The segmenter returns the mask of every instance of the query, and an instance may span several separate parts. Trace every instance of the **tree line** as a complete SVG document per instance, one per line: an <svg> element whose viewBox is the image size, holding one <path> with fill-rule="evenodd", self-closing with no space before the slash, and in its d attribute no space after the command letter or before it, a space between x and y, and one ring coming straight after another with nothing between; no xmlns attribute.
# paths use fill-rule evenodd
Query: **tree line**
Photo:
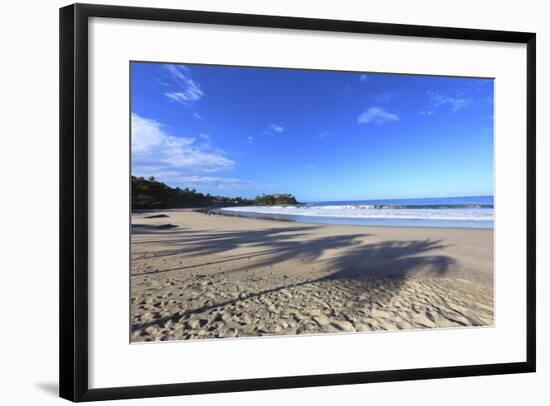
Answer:
<svg viewBox="0 0 550 406"><path fill-rule="evenodd" d="M299 204L292 194L264 194L253 199L248 199L240 197L229 197L200 193L194 189L186 188L182 189L178 187L173 188L162 182L157 181L154 177L147 178L131 176L132 209L158 209L181 208L196 208L212 206L258 205L280 205Z"/></svg>

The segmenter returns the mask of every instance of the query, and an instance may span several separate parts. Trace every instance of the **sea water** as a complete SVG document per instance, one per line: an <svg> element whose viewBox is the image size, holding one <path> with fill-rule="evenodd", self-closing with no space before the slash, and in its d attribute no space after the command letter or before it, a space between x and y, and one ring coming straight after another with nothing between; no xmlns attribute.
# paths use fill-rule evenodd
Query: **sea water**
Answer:
<svg viewBox="0 0 550 406"><path fill-rule="evenodd" d="M494 227L494 196L468 196L462 197L398 199L344 201L314 202L296 205L276 206L254 206L230 207L221 209L223 214L257 218L264 218L311 223L409 227L449 227L490 228Z"/></svg>

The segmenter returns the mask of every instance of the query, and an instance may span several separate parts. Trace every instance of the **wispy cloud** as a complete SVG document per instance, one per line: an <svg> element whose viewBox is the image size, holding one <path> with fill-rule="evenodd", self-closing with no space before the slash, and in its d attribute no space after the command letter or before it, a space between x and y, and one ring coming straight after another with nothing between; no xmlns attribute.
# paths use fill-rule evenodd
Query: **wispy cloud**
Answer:
<svg viewBox="0 0 550 406"><path fill-rule="evenodd" d="M168 133L162 124L154 120L142 117L132 112L132 173L137 176L154 176L163 181L172 182L179 176L183 174L197 174L222 171L231 169L235 163L224 156L222 151L213 148L207 143L203 146L197 144L196 139L192 137L179 137ZM206 133L198 136L208 141Z"/></svg>
<svg viewBox="0 0 550 406"><path fill-rule="evenodd" d="M193 116L194 118L199 119L203 119L203 118L199 113L195 112L194 111Z"/></svg>
<svg viewBox="0 0 550 406"><path fill-rule="evenodd" d="M320 132L317 135L318 138L322 138L321 139L326 137L330 135L330 132L325 130Z"/></svg>
<svg viewBox="0 0 550 406"><path fill-rule="evenodd" d="M252 136L247 136L246 141L247 139L247 143L251 143L254 142L254 137Z"/></svg>
<svg viewBox="0 0 550 406"><path fill-rule="evenodd" d="M460 96L452 97L445 95L432 91L427 91L430 98L431 102L434 107L438 107L446 105L450 106L452 111L457 111L463 108L472 104L473 100L470 98Z"/></svg>
<svg viewBox="0 0 550 406"><path fill-rule="evenodd" d="M285 128L279 124L271 123L264 129L263 133L268 135L281 134L285 132Z"/></svg>
<svg viewBox="0 0 550 406"><path fill-rule="evenodd" d="M166 76L170 82L168 86L174 89L173 90L163 93L169 98L177 102L185 104L199 100L205 95L199 84L191 78L191 73L190 69L183 65L176 65L170 64L163 66Z"/></svg>
<svg viewBox="0 0 550 406"><path fill-rule="evenodd" d="M432 115L436 113L435 112L434 110L428 110L426 111L421 111L420 110L419 115L426 116Z"/></svg>
<svg viewBox="0 0 550 406"><path fill-rule="evenodd" d="M379 125L383 124L387 122L391 122L399 120L399 115L389 112L384 109L380 107L371 107L357 117L358 124L363 124L374 123Z"/></svg>
<svg viewBox="0 0 550 406"><path fill-rule="evenodd" d="M362 74L361 76L360 74L359 80L362 82L366 82L369 78L370 77L366 74Z"/></svg>
<svg viewBox="0 0 550 406"><path fill-rule="evenodd" d="M304 164L304 167L309 170L313 170L317 169L317 165L311 163L308 163Z"/></svg>
<svg viewBox="0 0 550 406"><path fill-rule="evenodd" d="M245 191L262 189L266 185L260 185L252 181L234 178L203 176L194 175L192 176L184 176L177 178L178 182L200 190L202 189L217 190L223 191L226 190L236 191L235 190Z"/></svg>
<svg viewBox="0 0 550 406"><path fill-rule="evenodd" d="M402 91L384 91L380 92L368 92L367 94L372 103L379 104L387 104L391 102L400 96L405 92Z"/></svg>

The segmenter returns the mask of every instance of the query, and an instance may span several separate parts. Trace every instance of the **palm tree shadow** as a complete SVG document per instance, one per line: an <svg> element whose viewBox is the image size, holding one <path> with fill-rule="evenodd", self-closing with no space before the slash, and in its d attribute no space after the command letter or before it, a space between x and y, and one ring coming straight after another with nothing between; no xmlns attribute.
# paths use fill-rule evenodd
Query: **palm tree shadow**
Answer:
<svg viewBox="0 0 550 406"><path fill-rule="evenodd" d="M369 301L384 304L397 294L409 276L415 274L420 274L432 277L439 277L448 273L454 263L453 259L444 255L434 255L434 251L440 250L445 247L440 240L385 241L374 243L367 243L371 234L362 233L325 236L314 238L303 238L309 231L318 227L294 226L245 231L216 232L212 233L204 232L191 234L170 232L163 243L171 247L161 255L170 255L195 256L217 254L245 246L257 253L254 264L246 267L260 269L283 263L290 260L298 260L307 265L322 260L329 272L325 275L299 282L283 283L271 288L247 293L246 298L236 298L203 305L144 323L134 323L133 331L145 329L149 326L157 324L162 327L168 320L176 321L184 317L217 309L243 301L275 293L285 289L297 289L304 286L313 285L323 286L343 280L350 297L362 297ZM383 278L391 281L383 291L372 289L372 281ZM136 274L132 276L180 271L194 267L194 265ZM330 250L341 250L342 254L323 259L323 254ZM220 273L240 272L245 268L235 268ZM229 258L223 261L233 261Z"/></svg>
<svg viewBox="0 0 550 406"><path fill-rule="evenodd" d="M377 277L405 278L408 274L421 272L431 276L441 276L446 273L455 261L450 257L443 255L425 255L431 251L445 249L440 240L426 240L400 241L387 241L379 243L355 247L344 255L334 258L330 265L337 271L328 277L334 279Z"/></svg>

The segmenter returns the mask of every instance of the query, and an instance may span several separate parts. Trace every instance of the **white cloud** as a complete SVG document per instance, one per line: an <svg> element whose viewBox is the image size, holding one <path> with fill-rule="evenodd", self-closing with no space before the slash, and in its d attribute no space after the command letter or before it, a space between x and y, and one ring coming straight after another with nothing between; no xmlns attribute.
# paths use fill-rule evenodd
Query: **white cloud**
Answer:
<svg viewBox="0 0 550 406"><path fill-rule="evenodd" d="M185 104L196 101L203 97L204 93L198 83L191 78L191 71L183 65L164 65L164 68L174 90L164 93L167 97L175 101Z"/></svg>
<svg viewBox="0 0 550 406"><path fill-rule="evenodd" d="M250 136L247 136L247 143L252 143L254 141L254 137Z"/></svg>
<svg viewBox="0 0 550 406"><path fill-rule="evenodd" d="M419 114L424 116L427 115L431 115L435 114L435 111L431 110L427 110L429 111L420 111Z"/></svg>
<svg viewBox="0 0 550 406"><path fill-rule="evenodd" d="M378 105L383 104L388 104L397 98L403 95L404 91L384 91L380 92L368 92L367 95L371 102Z"/></svg>
<svg viewBox="0 0 550 406"><path fill-rule="evenodd" d="M371 122L375 123L379 125L383 124L386 122L390 122L399 120L399 116L393 113L391 113L380 107L371 107L366 111L361 114L357 117L358 124L366 124Z"/></svg>
<svg viewBox="0 0 550 406"><path fill-rule="evenodd" d="M261 189L264 185L259 185L252 181L233 178L202 176L195 175L191 176L184 176L177 178L177 182L186 186L198 189L221 190L219 191L230 190L254 190Z"/></svg>
<svg viewBox="0 0 550 406"><path fill-rule="evenodd" d="M196 144L194 137L178 137L168 133L160 122L139 116L138 114L132 113L132 174L136 176L154 176L160 180L170 183L183 174L196 174L222 171L231 169L235 162L224 157L222 151L213 149L208 146L204 148Z"/></svg>
<svg viewBox="0 0 550 406"><path fill-rule="evenodd" d="M365 74L360 75L360 78L359 78L361 82L364 82L368 80L369 78L369 76Z"/></svg>
<svg viewBox="0 0 550 406"><path fill-rule="evenodd" d="M431 99L431 101L434 107L437 107L445 105L450 105L452 111L457 111L469 105L473 102L472 99L464 97L451 97L437 93L438 92L429 91L428 93Z"/></svg>
<svg viewBox="0 0 550 406"><path fill-rule="evenodd" d="M264 134L271 135L276 134L280 134L285 132L285 128L282 126L274 123L270 123L264 130Z"/></svg>
<svg viewBox="0 0 550 406"><path fill-rule="evenodd" d="M306 163L305 165L304 163L304 167L309 170L312 170L317 169L317 165L310 163Z"/></svg>
<svg viewBox="0 0 550 406"><path fill-rule="evenodd" d="M322 131L317 135L318 137L319 138L324 138L330 135L330 132L325 130L326 131Z"/></svg>
<svg viewBox="0 0 550 406"><path fill-rule="evenodd" d="M193 118L194 117L197 119L202 119L203 117L198 113L194 112L193 114Z"/></svg>

